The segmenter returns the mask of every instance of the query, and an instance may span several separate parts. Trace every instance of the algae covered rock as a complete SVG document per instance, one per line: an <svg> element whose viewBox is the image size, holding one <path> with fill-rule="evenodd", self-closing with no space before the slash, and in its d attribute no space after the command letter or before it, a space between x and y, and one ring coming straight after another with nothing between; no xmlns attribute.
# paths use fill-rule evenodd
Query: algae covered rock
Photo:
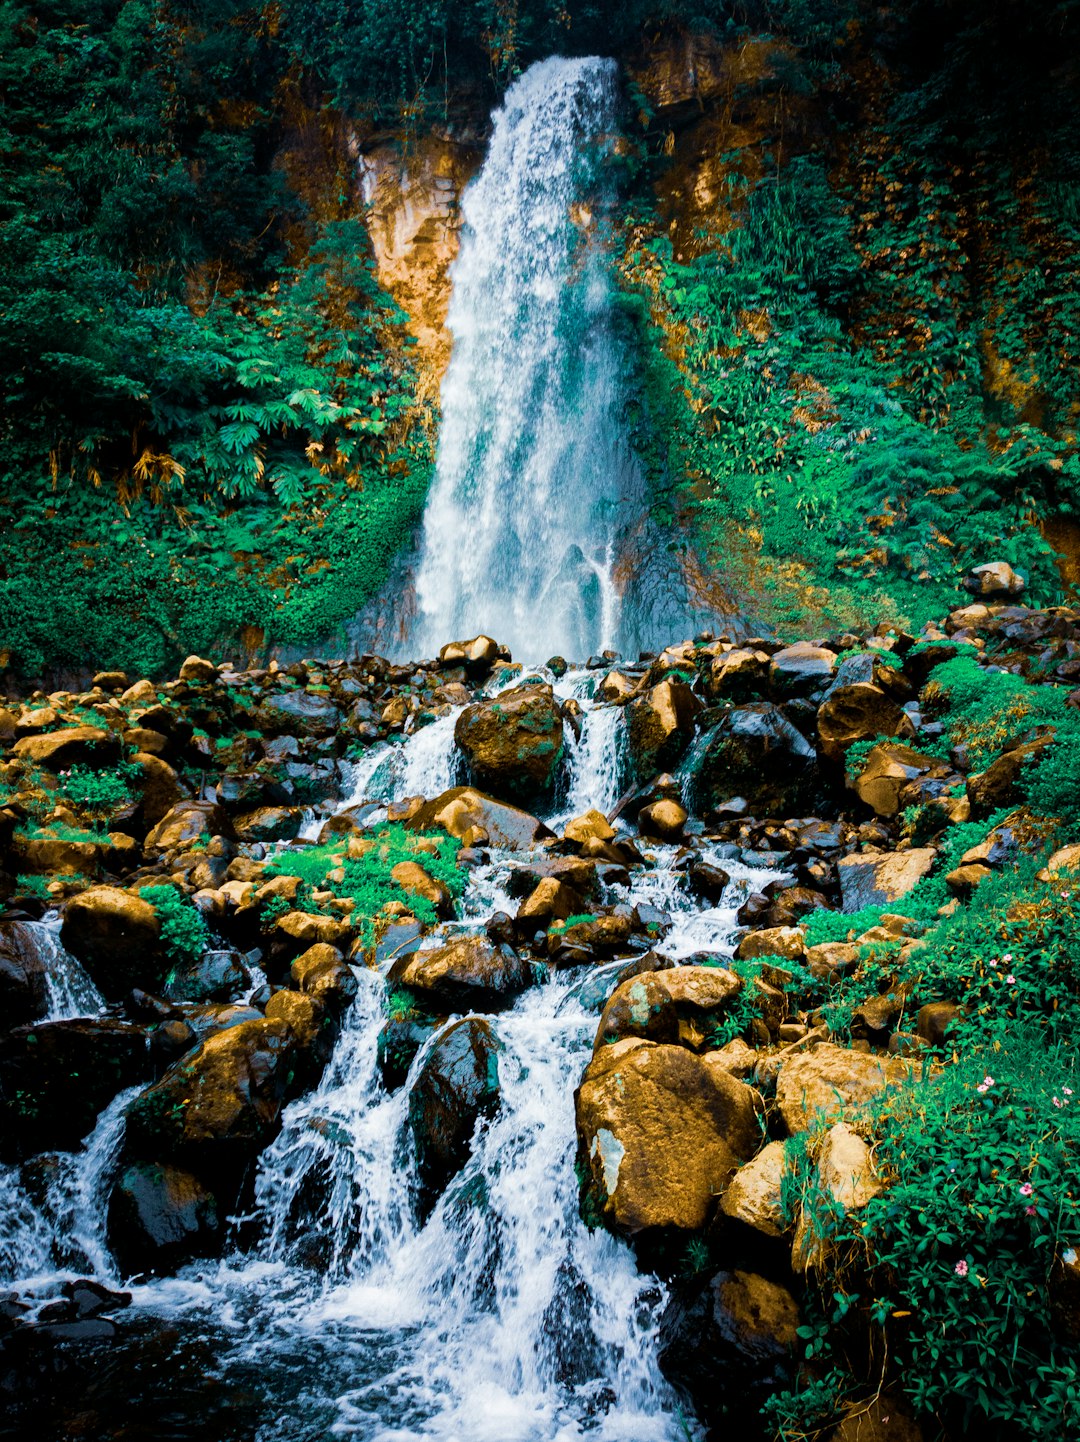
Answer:
<svg viewBox="0 0 1080 1442"><path fill-rule="evenodd" d="M563 721L550 684L539 683L520 686L463 709L455 725L455 740L463 755L470 780L493 795L507 800L521 799L545 793L550 788L563 748Z"/></svg>

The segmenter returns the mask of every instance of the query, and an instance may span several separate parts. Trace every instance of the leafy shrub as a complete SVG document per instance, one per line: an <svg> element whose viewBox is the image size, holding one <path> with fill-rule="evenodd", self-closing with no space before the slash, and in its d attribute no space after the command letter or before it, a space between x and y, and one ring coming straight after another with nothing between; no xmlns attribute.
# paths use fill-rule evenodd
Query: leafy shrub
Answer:
<svg viewBox="0 0 1080 1442"><path fill-rule="evenodd" d="M132 768L123 766L113 771L99 770L76 765L60 776L60 790L75 806L95 816L104 817L128 804L133 796L130 783Z"/></svg>
<svg viewBox="0 0 1080 1442"><path fill-rule="evenodd" d="M159 919L161 944L168 960L176 966L199 960L209 942L208 928L201 912L173 885L152 885L140 888L140 896L152 905Z"/></svg>

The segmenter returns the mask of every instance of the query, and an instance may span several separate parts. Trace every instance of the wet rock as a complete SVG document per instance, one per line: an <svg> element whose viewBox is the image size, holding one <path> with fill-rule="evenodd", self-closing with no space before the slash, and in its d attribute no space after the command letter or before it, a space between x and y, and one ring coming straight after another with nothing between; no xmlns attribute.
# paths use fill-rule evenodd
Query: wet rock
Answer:
<svg viewBox="0 0 1080 1442"><path fill-rule="evenodd" d="M798 815L813 798L816 788L816 754L813 747L772 702L759 702L737 708L728 713L713 730L701 758L695 785L700 804L713 810L736 795L745 798L753 814L759 817Z"/></svg>
<svg viewBox="0 0 1080 1442"><path fill-rule="evenodd" d="M897 742L883 742L869 752L859 775L853 785L858 797L880 817L888 818L897 815L905 805L903 793L908 786L925 778L943 778L949 774L949 768L937 758L928 756Z"/></svg>
<svg viewBox="0 0 1080 1442"><path fill-rule="evenodd" d="M592 1058L576 1096L579 1151L584 1177L583 1211L624 1236L657 1229L698 1230L706 1223L715 1198L721 1193L740 1164L754 1154L759 1140L757 1093L709 1060L680 1046L657 1045L634 1037L602 1047Z"/></svg>
<svg viewBox="0 0 1080 1442"><path fill-rule="evenodd" d="M127 1147L132 1159L185 1159L197 1174L204 1177L204 1169L234 1171L253 1158L278 1132L281 1110L289 1095L296 1064L297 1041L284 1021L258 1018L216 1033L173 1065L164 1076L136 1098L128 1112Z"/></svg>
<svg viewBox="0 0 1080 1442"><path fill-rule="evenodd" d="M243 841L251 842L293 841L299 834L303 821L303 809L298 807L267 806L258 808L235 817L233 822L237 836Z"/></svg>
<svg viewBox="0 0 1080 1442"><path fill-rule="evenodd" d="M751 648L735 648L714 658L704 679L704 691L711 701L729 700L737 702L746 702L763 696L767 690L770 659L769 652Z"/></svg>
<svg viewBox="0 0 1080 1442"><path fill-rule="evenodd" d="M895 698L878 685L869 681L849 679L858 673L846 662L840 667L835 681L817 712L817 730L822 753L833 760L841 761L850 745L878 736L901 738L906 741L914 738L915 729L911 719Z"/></svg>
<svg viewBox="0 0 1080 1442"><path fill-rule="evenodd" d="M638 827L642 836L655 838L664 841L673 841L680 838L688 817L687 809L678 801L670 798L662 798L641 809L638 815Z"/></svg>
<svg viewBox="0 0 1080 1442"><path fill-rule="evenodd" d="M712 1429L711 1435L728 1435L727 1429L746 1425L751 1436L759 1434L761 1405L773 1394L791 1385L797 1366L799 1312L797 1302L786 1288L757 1274L738 1271L720 1271L703 1286L692 1286L673 1296L660 1323L659 1360L664 1374L691 1397L696 1415Z"/></svg>
<svg viewBox="0 0 1080 1442"><path fill-rule="evenodd" d="M205 837L232 835L232 826L222 808L212 802L185 800L172 807L147 836L144 843L144 849L147 855L187 850L197 841Z"/></svg>
<svg viewBox="0 0 1080 1442"><path fill-rule="evenodd" d="M340 1019L357 994L359 984L353 971L336 948L325 943L317 943L309 948L293 961L290 968L291 979L301 990L315 999L333 1016Z"/></svg>
<svg viewBox="0 0 1080 1442"><path fill-rule="evenodd" d="M695 857L688 867L686 873L686 887L692 895L714 906L719 905L730 882L730 875L720 867Z"/></svg>
<svg viewBox="0 0 1080 1442"><path fill-rule="evenodd" d="M110 1000L121 1000L133 986L156 991L167 969L160 945L160 923L153 906L141 897L112 886L91 887L71 900L65 909L61 935L62 945L81 962L104 996Z"/></svg>
<svg viewBox="0 0 1080 1442"><path fill-rule="evenodd" d="M489 844L501 849L516 850L529 848L535 841L553 834L540 820L526 812L470 787L454 787L429 802L404 824L411 830L426 831L441 828L451 836L468 844Z"/></svg>
<svg viewBox="0 0 1080 1442"><path fill-rule="evenodd" d="M173 1165L141 1162L125 1167L110 1196L108 1220L110 1246L124 1275L140 1272L158 1273L171 1271L195 1255L211 1255L220 1241L220 1220L217 1199L195 1175Z"/></svg>
<svg viewBox="0 0 1080 1442"><path fill-rule="evenodd" d="M633 917L629 914L597 915L575 923L560 931L550 933L548 943L548 955L553 964L560 967L580 964L594 959L598 956L606 957L624 952L633 932Z"/></svg>
<svg viewBox="0 0 1080 1442"><path fill-rule="evenodd" d="M408 988L432 1010L443 1013L464 1010L497 1011L504 1009L523 991L535 983L536 975L531 964L507 946L495 946L484 936L464 936L432 950L421 951L395 962L388 975L390 984Z"/></svg>
<svg viewBox="0 0 1080 1442"><path fill-rule="evenodd" d="M148 1080L153 1064L145 1027L111 1019L79 1019L38 1023L15 1029L0 1040L0 1145L9 1156L48 1150L73 1150L92 1131L99 1114L121 1090Z"/></svg>
<svg viewBox="0 0 1080 1442"><path fill-rule="evenodd" d="M500 658L501 647L492 637L481 635L471 640L452 642L442 647L439 653L439 665L444 668L462 666L471 678L478 680L488 676Z"/></svg>
<svg viewBox="0 0 1080 1442"><path fill-rule="evenodd" d="M488 1021L470 1016L448 1027L439 1037L428 1054L409 1094L408 1118L416 1149L424 1212L429 1211L440 1191L467 1160L479 1118L493 1114L499 1095L498 1057L503 1048Z"/></svg>
<svg viewBox="0 0 1080 1442"><path fill-rule="evenodd" d="M603 1010L593 1050L626 1037L638 1037L659 1043L681 1045L697 1051L709 1045L717 1023L741 990L741 980L732 972L719 967L677 966L669 969L639 975L620 984L612 994Z"/></svg>
<svg viewBox="0 0 1080 1442"><path fill-rule="evenodd" d="M772 691L780 697L804 696L820 690L831 678L836 662L836 653L828 649L805 642L799 642L773 653L769 668L769 680Z"/></svg>
<svg viewBox="0 0 1080 1442"><path fill-rule="evenodd" d="M631 699L641 687L641 677L629 676L617 670L612 670L605 675L597 690L597 699L608 704L623 704Z"/></svg>
<svg viewBox="0 0 1080 1442"><path fill-rule="evenodd" d="M833 1120L846 1107L858 1104L877 1094L887 1086L901 1083L909 1078L909 1065L899 1058L885 1058L828 1044L820 1044L810 1050L785 1059L778 1074L776 1088L776 1106L789 1132L793 1134L807 1129L814 1118Z"/></svg>
<svg viewBox="0 0 1080 1442"><path fill-rule="evenodd" d="M805 937L801 928L790 926L780 926L749 932L742 936L736 949L735 956L741 960L772 956L794 961L801 960L805 953Z"/></svg>
<svg viewBox="0 0 1080 1442"><path fill-rule="evenodd" d="M564 839L579 844L590 840L611 841L616 834L603 812L593 809L567 823L564 829Z"/></svg>
<svg viewBox="0 0 1080 1442"><path fill-rule="evenodd" d="M157 744L149 739L157 733L139 732L137 743L140 749L132 762L137 771L133 782L140 795L139 818L143 827L154 828L185 796L185 788L173 767L158 754L150 754L149 746Z"/></svg>
<svg viewBox="0 0 1080 1442"><path fill-rule="evenodd" d="M519 907L514 920L516 933L523 937L532 937L537 930L545 930L554 921L563 921L572 916L582 914L585 903L581 894L559 876L549 876L541 878Z"/></svg>
<svg viewBox="0 0 1080 1442"><path fill-rule="evenodd" d="M341 710L328 695L296 690L271 692L263 698L255 714L255 722L258 728L268 736L293 735L313 737L332 737L342 729L344 718Z"/></svg>
<svg viewBox="0 0 1080 1442"><path fill-rule="evenodd" d="M432 877L419 863L407 860L398 863L391 869L391 879L409 895L417 897L430 904L438 917L446 919L454 915L454 899L448 887L444 882Z"/></svg>
<svg viewBox="0 0 1080 1442"><path fill-rule="evenodd" d="M550 685L540 683L520 686L462 710L455 725L455 740L464 757L469 775L474 784L501 798L511 800L542 794L550 789L563 747L563 722Z"/></svg>
<svg viewBox="0 0 1080 1442"><path fill-rule="evenodd" d="M913 848L906 851L891 852L863 851L840 859L837 865L842 894L842 910L846 913L853 913L867 906L888 904L906 895L933 867L938 854L934 848Z"/></svg>
<svg viewBox="0 0 1080 1442"><path fill-rule="evenodd" d="M686 682L667 678L651 688L644 696L630 702L627 707L629 752L635 775L642 777L673 767L680 758L692 739L701 703Z"/></svg>
<svg viewBox="0 0 1080 1442"><path fill-rule="evenodd" d="M48 994L46 965L37 936L33 930L22 922L0 920L0 1029L19 1026L38 1020L46 1015L48 1008Z"/></svg>
<svg viewBox="0 0 1080 1442"><path fill-rule="evenodd" d="M250 977L239 953L229 950L207 950L197 961L180 967L171 972L166 982L163 995L167 998L194 1002L211 1001L227 1001L250 986Z"/></svg>
<svg viewBox="0 0 1080 1442"><path fill-rule="evenodd" d="M195 655L189 655L182 664L179 671L179 680L197 683L207 683L215 681L218 675L218 668L213 662Z"/></svg>
<svg viewBox="0 0 1080 1442"><path fill-rule="evenodd" d="M1026 768L1036 763L1045 749L1053 743L1054 733L1051 732L1014 746L995 759L982 773L970 777L967 784L967 794L973 818L987 816L1004 807L1018 804L1024 799L1020 782Z"/></svg>
<svg viewBox="0 0 1080 1442"><path fill-rule="evenodd" d="M732 1179L721 1200L721 1211L729 1218L740 1222L767 1237L780 1238L785 1230L784 1211L781 1194L784 1177L791 1169L785 1141L771 1141L740 1169Z"/></svg>

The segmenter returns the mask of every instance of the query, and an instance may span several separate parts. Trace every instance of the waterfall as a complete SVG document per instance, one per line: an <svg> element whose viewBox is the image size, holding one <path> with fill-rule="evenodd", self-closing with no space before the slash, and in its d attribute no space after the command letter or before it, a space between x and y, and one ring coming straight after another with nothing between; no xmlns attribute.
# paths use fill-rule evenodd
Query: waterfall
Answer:
<svg viewBox="0 0 1080 1442"><path fill-rule="evenodd" d="M409 648L427 654L449 639L486 630L517 654L537 661L555 653L580 658L618 641L620 608L614 573L620 534L643 510L642 477L627 444L622 416L626 392L624 364L615 332L613 297L605 246L610 189L603 161L612 151L617 105L617 68L610 60L553 58L534 66L513 85L496 115L487 160L463 199L464 226L448 317L454 348L442 391L442 421L436 473L427 509L417 583L420 617Z"/></svg>

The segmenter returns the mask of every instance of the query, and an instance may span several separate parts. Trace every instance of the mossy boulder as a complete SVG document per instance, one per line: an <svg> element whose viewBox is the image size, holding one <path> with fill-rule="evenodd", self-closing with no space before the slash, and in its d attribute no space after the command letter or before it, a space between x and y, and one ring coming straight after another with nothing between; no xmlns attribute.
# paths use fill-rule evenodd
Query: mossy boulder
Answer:
<svg viewBox="0 0 1080 1442"><path fill-rule="evenodd" d="M471 782L497 797L516 801L549 792L563 749L563 720L549 684L537 683L517 687L463 709L455 725L455 740L463 756Z"/></svg>
<svg viewBox="0 0 1080 1442"><path fill-rule="evenodd" d="M499 1093L498 1059L502 1046L488 1021L470 1016L446 1029L435 1042L413 1084L409 1097L408 1119L417 1153L422 1190L422 1210L428 1211L439 1193L467 1160L478 1120L496 1109Z"/></svg>
<svg viewBox="0 0 1080 1442"><path fill-rule="evenodd" d="M141 897L113 886L91 887L72 899L65 910L61 934L63 946L81 962L107 1000L122 1000L134 986L151 991L158 990L167 968L160 941L160 922L154 907Z"/></svg>
<svg viewBox="0 0 1080 1442"><path fill-rule="evenodd" d="M409 988L431 1011L442 1012L469 1010L502 1011L523 991L535 983L536 974L532 965L508 946L495 944L482 936L464 936L432 950L425 950L400 958L391 968L388 979L392 985Z"/></svg>
<svg viewBox="0 0 1080 1442"><path fill-rule="evenodd" d="M488 844L505 850L526 850L536 841L554 835L543 823L530 813L471 787L454 787L428 802L403 822L407 829L419 831L441 830L467 844Z"/></svg>

